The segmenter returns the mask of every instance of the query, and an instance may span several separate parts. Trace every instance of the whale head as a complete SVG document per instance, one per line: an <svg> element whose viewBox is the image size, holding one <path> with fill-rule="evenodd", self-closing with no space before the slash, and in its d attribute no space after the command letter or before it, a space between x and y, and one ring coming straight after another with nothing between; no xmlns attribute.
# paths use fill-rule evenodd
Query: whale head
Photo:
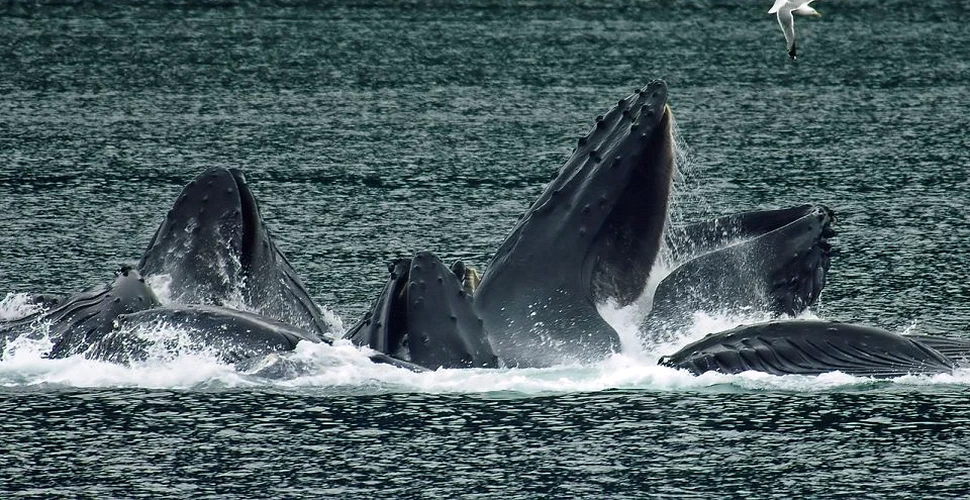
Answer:
<svg viewBox="0 0 970 500"><path fill-rule="evenodd" d="M357 345L366 346L395 359L430 369L445 368L495 368L498 363L484 332L482 323L474 310L472 300L463 282L470 270L463 265L448 269L432 252L418 252L412 259L397 259L388 266L389 277L384 289L372 308L359 323L349 330L346 336Z"/></svg>
<svg viewBox="0 0 970 500"><path fill-rule="evenodd" d="M210 168L189 183L182 191L155 234L139 262L138 269L146 276L167 275L172 302L182 304L232 305L292 324L318 334L327 334L331 328L285 257L277 248L262 218L257 202L242 173L237 169Z"/></svg>
<svg viewBox="0 0 970 500"><path fill-rule="evenodd" d="M610 299L621 305L632 303L642 292L660 249L674 170L675 147L672 132L672 115L667 102L667 86L656 80L623 99L597 120L549 185L508 236L487 267L474 300L499 357L512 365L545 365L563 361L591 361L601 358L619 347L617 334L599 315L595 306Z"/></svg>

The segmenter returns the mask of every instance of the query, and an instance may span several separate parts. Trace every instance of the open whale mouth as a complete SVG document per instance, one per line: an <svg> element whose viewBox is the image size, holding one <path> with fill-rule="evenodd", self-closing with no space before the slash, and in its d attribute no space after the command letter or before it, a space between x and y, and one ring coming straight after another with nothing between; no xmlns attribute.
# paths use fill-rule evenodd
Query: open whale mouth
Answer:
<svg viewBox="0 0 970 500"><path fill-rule="evenodd" d="M422 294L431 284L426 280L429 269L422 270L422 265L430 267L433 263L427 262L430 258L424 253L420 253L413 259L400 258L388 264L389 279L381 296L388 298L386 302L381 300L371 316L355 328L372 326L383 331L382 335L371 336L370 347L400 360L413 361L410 346L412 342L422 340L413 338L418 334L414 329L420 322L419 318L411 316L414 311L438 307L442 304L426 304ZM460 278L464 278L468 270L463 266L459 269L450 270L457 279L459 271L463 273Z"/></svg>
<svg viewBox="0 0 970 500"><path fill-rule="evenodd" d="M235 189L238 193L239 213L241 226L240 231L241 236L240 261L244 269L249 269L252 265L251 257L259 247L261 239L261 215L254 194L249 188L244 175L239 169L228 169L235 184Z"/></svg>
<svg viewBox="0 0 970 500"><path fill-rule="evenodd" d="M395 347L390 354L395 357L407 361L411 360L409 348L410 337L408 329L408 294L410 286L418 286L410 281L410 271L411 263L410 259L400 259L388 266L391 273L391 278L388 284L388 293L391 298L390 308L384 312L382 320L387 330L387 345Z"/></svg>
<svg viewBox="0 0 970 500"><path fill-rule="evenodd" d="M671 263L675 266L704 254L727 247L741 244L749 240L780 231L809 217L816 217L823 222L820 233L822 246L828 251L831 247L827 242L827 238L834 236L835 232L830 226L835 220L835 214L827 207L808 204L783 209L738 213L703 222L680 226L669 227L665 237Z"/></svg>
<svg viewBox="0 0 970 500"><path fill-rule="evenodd" d="M447 368L496 367L498 362L485 334L480 318L476 315L468 289L474 286L469 280L470 269L458 263L449 270L433 252L418 252L412 259L397 259L388 266L389 278L381 294L365 317L345 334L354 344L368 347L397 360L430 369Z"/></svg>
<svg viewBox="0 0 970 500"><path fill-rule="evenodd" d="M346 336L358 345L365 345L376 351L387 354L397 359L410 361L410 355L407 344L407 335L408 315L407 311L408 287L410 277L411 259L401 258L388 264L389 278L373 310L367 313L362 321L349 330Z"/></svg>
<svg viewBox="0 0 970 500"><path fill-rule="evenodd" d="M654 119L653 113L659 114L651 128L638 134L636 122L631 126L631 135L619 141L615 147L614 161L619 162L626 156L632 164L624 181L618 183L619 189L599 230L594 237L586 258L590 298L596 304L611 300L621 307L633 303L642 293L659 254L666 222L670 191L675 171L675 143L673 135L673 117L669 106L665 102L660 110L645 106L641 111L641 120Z"/></svg>

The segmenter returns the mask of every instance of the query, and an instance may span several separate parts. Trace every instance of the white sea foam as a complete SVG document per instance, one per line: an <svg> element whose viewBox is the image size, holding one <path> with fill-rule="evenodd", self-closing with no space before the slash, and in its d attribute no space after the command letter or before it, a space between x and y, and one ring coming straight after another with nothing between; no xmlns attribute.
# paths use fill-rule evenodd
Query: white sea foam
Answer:
<svg viewBox="0 0 970 500"><path fill-rule="evenodd" d="M40 311L42 306L34 302L30 294L22 293L7 293L4 298L0 301L0 321L8 321L18 319Z"/></svg>
<svg viewBox="0 0 970 500"><path fill-rule="evenodd" d="M525 395L599 391L613 389L683 391L803 391L861 390L889 385L913 386L970 385L970 370L961 370L952 375L908 376L884 382L837 373L814 376L776 376L752 372L735 375L709 373L696 377L684 371L657 365L658 358L711 332L736 326L739 321L749 322L760 318L698 315L689 333L670 344L645 349L636 340L634 312L618 309L608 313L612 324L618 325L626 350L599 363L590 365L563 365L546 368L518 369L444 369L420 373L371 362L366 352L341 339L333 345L302 343L293 352L270 356L242 371L219 360L214 353L188 348L155 352L144 361L125 366L86 359L82 356L53 360L42 357L51 347L45 335L32 339L20 338L8 345L0 362L0 387L129 387L190 389L268 387L291 390L349 393L383 393L390 392L512 394ZM142 332L145 338L174 338L170 327L158 326L156 331ZM281 378L262 377L266 373L284 374Z"/></svg>

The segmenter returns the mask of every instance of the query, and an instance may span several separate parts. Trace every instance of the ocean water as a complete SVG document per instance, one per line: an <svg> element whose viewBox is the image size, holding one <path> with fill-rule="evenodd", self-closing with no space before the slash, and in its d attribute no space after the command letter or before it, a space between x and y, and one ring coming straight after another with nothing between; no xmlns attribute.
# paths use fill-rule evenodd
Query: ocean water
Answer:
<svg viewBox="0 0 970 500"><path fill-rule="evenodd" d="M387 260L424 249L482 267L598 114L650 79L666 79L683 154L672 219L683 223L733 212L815 202L836 210L838 235L827 287L809 316L870 324L896 331L970 337L970 32L965 25L970 3L959 0L816 1L821 19L796 19L800 58L790 62L768 0L376 1L312 2L5 2L0 12L0 319L25 314L24 293L73 291L109 280L115 266L137 260L181 187L208 166L243 168L277 242L318 301L349 326L361 316L384 283ZM78 359L44 360L42 343L20 345L0 362L0 497L503 497L955 498L970 492L970 373L876 381L833 374L817 377L689 375L655 365L675 344L645 350L635 345L599 365L527 370L445 370L421 375L372 364L351 346L301 346L291 355L307 368L300 377L273 381L239 373L200 354L122 367ZM758 316L702 316L680 344ZM625 339L635 336L616 314Z"/></svg>

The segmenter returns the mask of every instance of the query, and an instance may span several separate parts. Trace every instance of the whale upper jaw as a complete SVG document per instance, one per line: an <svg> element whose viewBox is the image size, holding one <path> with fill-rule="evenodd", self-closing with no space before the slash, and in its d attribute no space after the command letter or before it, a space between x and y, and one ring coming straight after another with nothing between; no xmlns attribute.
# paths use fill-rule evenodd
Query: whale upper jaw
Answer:
<svg viewBox="0 0 970 500"><path fill-rule="evenodd" d="M257 202L242 173L237 169L211 168L199 175L184 188L169 211L140 260L138 268L144 276L169 275L172 302L179 304L232 305L289 323L319 335L329 334L333 327L309 296L302 282L285 257L276 246L261 216Z"/></svg>
<svg viewBox="0 0 970 500"><path fill-rule="evenodd" d="M636 91L599 118L552 181L499 248L487 268L474 300L498 357L512 366L541 366L570 361L586 362L599 360L620 347L617 333L598 315L596 304L611 299L622 305L635 301L643 289L660 248L674 168L674 143L671 132L672 116L667 103L667 91L665 83L656 80Z"/></svg>
<svg viewBox="0 0 970 500"><path fill-rule="evenodd" d="M184 187L140 259L138 269L146 276L165 274L171 278L172 300L179 303L221 304L228 301L240 284L239 280L249 271L260 250L256 242L261 238L258 209L241 173L224 168L211 168L202 173Z"/></svg>

